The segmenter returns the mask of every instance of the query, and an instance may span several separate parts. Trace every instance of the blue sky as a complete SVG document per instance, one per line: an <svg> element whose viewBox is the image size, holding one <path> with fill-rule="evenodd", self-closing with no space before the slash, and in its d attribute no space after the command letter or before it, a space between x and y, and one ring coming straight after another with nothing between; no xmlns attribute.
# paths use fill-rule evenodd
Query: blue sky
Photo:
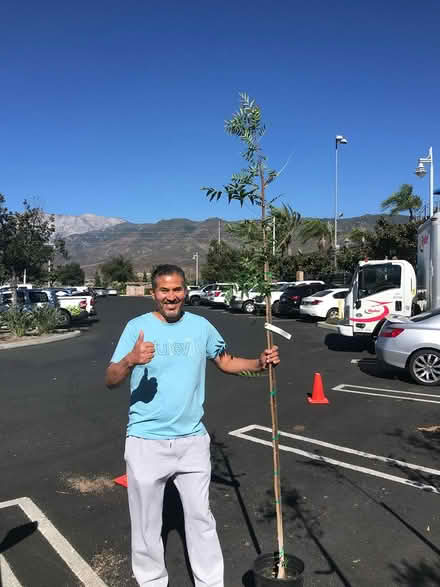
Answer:
<svg viewBox="0 0 440 587"><path fill-rule="evenodd" d="M411 183L424 200L428 195L428 176L421 180L413 174L418 159L432 146L437 174L436 186L440 186L440 44L438 38L440 7L438 0L428 0L421 6L407 0L334 1L280 1L244 0L237 2L119 0L63 2L48 0L4 0L0 7L1 62L0 125L0 189L11 209L19 209L25 196L51 213L80 214L88 212L142 223L177 217L200 219L215 216L232 219L257 216L258 210L224 202L209 203L199 188L204 185L219 186L242 167L240 143L225 134L222 125L238 107L238 92L245 91L258 100L269 130L263 144L272 166L279 168L292 156L282 176L273 185L271 195L283 194L281 199L305 216L334 216L335 134L344 134L350 142L340 148L339 208L346 217L380 211L380 202L404 183Z"/></svg>

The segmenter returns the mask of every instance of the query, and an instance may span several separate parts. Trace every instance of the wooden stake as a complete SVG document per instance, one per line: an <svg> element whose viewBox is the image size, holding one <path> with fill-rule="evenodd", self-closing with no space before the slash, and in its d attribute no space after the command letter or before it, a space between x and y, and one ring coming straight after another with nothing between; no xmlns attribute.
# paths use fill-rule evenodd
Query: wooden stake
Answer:
<svg viewBox="0 0 440 587"><path fill-rule="evenodd" d="M272 440L273 456L274 478L274 488L278 545L279 561L277 579L286 579L286 568L284 548L284 539L281 494L279 444L277 400L276 376L272 364L269 364L269 381L270 403L272 426ZM264 176L261 161L259 166L261 187L262 224L263 236L263 246L265 257L267 253L267 238L265 228L266 202L265 201L265 187ZM270 294L266 294L266 322L272 325L272 314ZM271 282L270 269L268 260L265 258L264 269L264 280L268 286ZM272 348L273 344L273 336L270 330L266 330L267 348Z"/></svg>

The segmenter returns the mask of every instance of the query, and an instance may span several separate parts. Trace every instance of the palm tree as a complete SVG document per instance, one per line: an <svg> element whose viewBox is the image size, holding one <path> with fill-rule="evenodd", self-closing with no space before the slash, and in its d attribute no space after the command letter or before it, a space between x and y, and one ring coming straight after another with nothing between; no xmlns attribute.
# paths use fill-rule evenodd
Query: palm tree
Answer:
<svg viewBox="0 0 440 587"><path fill-rule="evenodd" d="M303 226L301 232L301 237L303 244L311 240L318 240L318 248L321 252L331 245L333 233L329 223L319 219L308 219L303 222Z"/></svg>
<svg viewBox="0 0 440 587"><path fill-rule="evenodd" d="M348 237L348 239L350 242L359 246L364 245L366 241L366 235L368 231L367 230L360 227L353 227Z"/></svg>
<svg viewBox="0 0 440 587"><path fill-rule="evenodd" d="M283 256L292 254L291 246L295 236L302 225L303 222L300 214L292 209L290 205L283 204L280 209L272 205L270 213L272 219L275 219L276 239L276 250Z"/></svg>
<svg viewBox="0 0 440 587"><path fill-rule="evenodd" d="M381 203L382 210L390 209L390 214L393 215L408 210L411 222L414 218L414 210L421 208L422 204L421 198L413 193L413 186L409 184L402 184L399 191L395 192Z"/></svg>

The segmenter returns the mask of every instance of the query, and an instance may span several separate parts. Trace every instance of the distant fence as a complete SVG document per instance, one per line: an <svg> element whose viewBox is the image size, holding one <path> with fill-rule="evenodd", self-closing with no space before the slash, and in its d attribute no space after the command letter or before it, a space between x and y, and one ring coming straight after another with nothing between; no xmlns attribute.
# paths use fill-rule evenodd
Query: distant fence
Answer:
<svg viewBox="0 0 440 587"><path fill-rule="evenodd" d="M126 283L126 296L141 296L148 295L151 291L151 283L143 282L135 282L131 283Z"/></svg>

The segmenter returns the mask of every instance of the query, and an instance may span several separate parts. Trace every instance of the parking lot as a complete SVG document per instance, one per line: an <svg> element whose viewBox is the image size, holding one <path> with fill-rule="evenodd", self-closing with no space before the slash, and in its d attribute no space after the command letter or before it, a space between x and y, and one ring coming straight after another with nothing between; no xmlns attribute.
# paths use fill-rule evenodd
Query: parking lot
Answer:
<svg viewBox="0 0 440 587"><path fill-rule="evenodd" d="M299 319L274 319L274 323L293 335L290 341L275 335L283 363L277 368L282 479L286 551L302 558L306 566L306 586L432 586L440 584L439 544L440 440L439 389L415 386L406 375L379 367L368 345L341 336ZM0 507L2 587L51 587L85 585L104 587L135 585L129 562L129 521L125 489L111 480L124 473L123 449L129 386L108 392L103 385L104 371L126 320L153 308L150 298L117 298L98 301L98 321L90 325L80 337L58 343L0 352L2 405L0 427L2 435ZM276 547L269 401L266 378L227 377L210 365L207 371L206 425L211 436L213 466L211 500L225 557L225 586L251 586L250 568L258 553L272 552ZM201 307L186 309L209 318L224 336L232 355L256 356L265 346L264 317L230 313L224 310ZM182 514L175 490L169 486L164 509L164 539L171 586L186 587L192 584L185 557ZM307 401L316 371L321 374L329 405L311 405Z"/></svg>

